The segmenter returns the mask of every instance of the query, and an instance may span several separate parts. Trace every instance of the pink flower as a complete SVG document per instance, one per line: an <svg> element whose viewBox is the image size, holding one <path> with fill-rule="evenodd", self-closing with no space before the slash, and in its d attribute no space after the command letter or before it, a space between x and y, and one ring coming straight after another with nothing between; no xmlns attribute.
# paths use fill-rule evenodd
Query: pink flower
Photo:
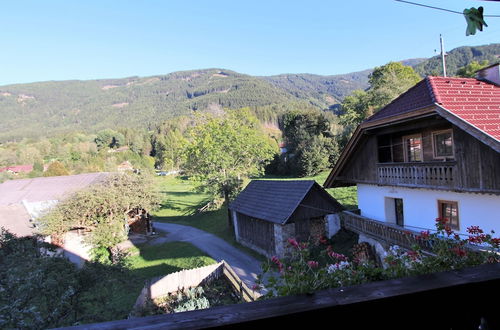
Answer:
<svg viewBox="0 0 500 330"><path fill-rule="evenodd" d="M281 262L277 256L273 256L271 259L271 263L272 262L276 264L280 264Z"/></svg>
<svg viewBox="0 0 500 330"><path fill-rule="evenodd" d="M319 265L317 261L308 261L307 263L310 268L317 268Z"/></svg>
<svg viewBox="0 0 500 330"><path fill-rule="evenodd" d="M299 248L299 244L296 240L295 238L289 238L288 241L288 243L292 246L296 248Z"/></svg>
<svg viewBox="0 0 500 330"><path fill-rule="evenodd" d="M345 255L337 253L333 251L329 251L328 254L332 259L335 259L341 261L347 261L347 257Z"/></svg>

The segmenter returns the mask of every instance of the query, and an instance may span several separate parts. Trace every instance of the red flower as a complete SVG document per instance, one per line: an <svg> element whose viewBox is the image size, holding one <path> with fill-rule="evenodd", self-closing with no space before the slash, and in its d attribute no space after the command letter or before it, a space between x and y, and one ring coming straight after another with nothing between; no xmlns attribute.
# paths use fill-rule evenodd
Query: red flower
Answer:
<svg viewBox="0 0 500 330"><path fill-rule="evenodd" d="M414 261L418 260L420 256L418 252L412 250L408 252L408 256Z"/></svg>
<svg viewBox="0 0 500 330"><path fill-rule="evenodd" d="M421 234L415 238L420 239L426 240L429 239L430 235L430 231L428 230L426 231L421 231Z"/></svg>
<svg viewBox="0 0 500 330"><path fill-rule="evenodd" d="M328 241L325 236L321 236L319 240L319 242L322 244L326 244L324 245L328 244Z"/></svg>
<svg viewBox="0 0 500 330"><path fill-rule="evenodd" d="M485 242L487 238L488 237L484 234L479 234L481 235L470 236L468 237L468 241L472 243L480 244Z"/></svg>
<svg viewBox="0 0 500 330"><path fill-rule="evenodd" d="M478 226L471 226L467 228L467 232L474 235L475 234L482 234L483 232L483 230Z"/></svg>
<svg viewBox="0 0 500 330"><path fill-rule="evenodd" d="M445 233L446 231L447 236L451 236L454 232L451 228L451 227L447 225L444 227Z"/></svg>
<svg viewBox="0 0 500 330"><path fill-rule="evenodd" d="M437 217L436 222L441 225L445 225L448 221L448 219L446 218L438 218Z"/></svg>
<svg viewBox="0 0 500 330"><path fill-rule="evenodd" d="M497 248L500 246L500 238L492 238L490 241L493 246Z"/></svg>
<svg viewBox="0 0 500 330"><path fill-rule="evenodd" d="M459 247L455 247L450 250L455 253L457 256L462 257L466 256L467 254L466 250L462 249Z"/></svg>
<svg viewBox="0 0 500 330"><path fill-rule="evenodd" d="M319 265L317 261L308 261L307 263L310 268L317 268Z"/></svg>

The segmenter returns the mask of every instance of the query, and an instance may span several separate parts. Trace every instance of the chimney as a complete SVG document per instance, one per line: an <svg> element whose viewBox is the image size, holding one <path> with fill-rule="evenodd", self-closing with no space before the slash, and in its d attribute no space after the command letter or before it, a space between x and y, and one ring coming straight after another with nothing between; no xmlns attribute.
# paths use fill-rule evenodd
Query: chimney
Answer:
<svg viewBox="0 0 500 330"><path fill-rule="evenodd" d="M498 86L500 86L500 63L496 63L496 64L489 66L477 71L476 74L476 78L479 80L488 81L486 82L492 83Z"/></svg>

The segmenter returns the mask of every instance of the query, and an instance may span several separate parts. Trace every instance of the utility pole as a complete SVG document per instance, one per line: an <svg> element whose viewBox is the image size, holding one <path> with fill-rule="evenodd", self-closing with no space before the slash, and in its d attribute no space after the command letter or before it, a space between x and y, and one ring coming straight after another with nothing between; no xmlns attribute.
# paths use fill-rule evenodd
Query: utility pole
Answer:
<svg viewBox="0 0 500 330"><path fill-rule="evenodd" d="M445 59L446 53L444 51L444 44L443 39L441 34L440 33L440 37L441 53L442 64L443 72L443 76L445 77L447 76L446 69L446 63Z"/></svg>

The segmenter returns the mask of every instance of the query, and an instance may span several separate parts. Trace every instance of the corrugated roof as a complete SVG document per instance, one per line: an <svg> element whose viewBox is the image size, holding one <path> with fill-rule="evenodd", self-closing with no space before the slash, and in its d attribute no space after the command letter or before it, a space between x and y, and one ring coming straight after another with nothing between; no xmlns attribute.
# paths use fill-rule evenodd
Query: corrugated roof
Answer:
<svg viewBox="0 0 500 330"><path fill-rule="evenodd" d="M254 218L265 220L275 223L283 224L287 222L310 192L314 186L321 192L329 196L331 203L330 210L321 210L325 214L332 213L342 207L326 191L313 180L292 180L288 181L276 180L253 180L248 185L229 206L230 209Z"/></svg>
<svg viewBox="0 0 500 330"><path fill-rule="evenodd" d="M24 200L28 202L36 202L54 200L61 200L68 196L72 193L94 183L101 182L110 173L104 172L99 173L92 173L64 176L44 177L28 179L10 180L0 184L0 206L20 203Z"/></svg>

